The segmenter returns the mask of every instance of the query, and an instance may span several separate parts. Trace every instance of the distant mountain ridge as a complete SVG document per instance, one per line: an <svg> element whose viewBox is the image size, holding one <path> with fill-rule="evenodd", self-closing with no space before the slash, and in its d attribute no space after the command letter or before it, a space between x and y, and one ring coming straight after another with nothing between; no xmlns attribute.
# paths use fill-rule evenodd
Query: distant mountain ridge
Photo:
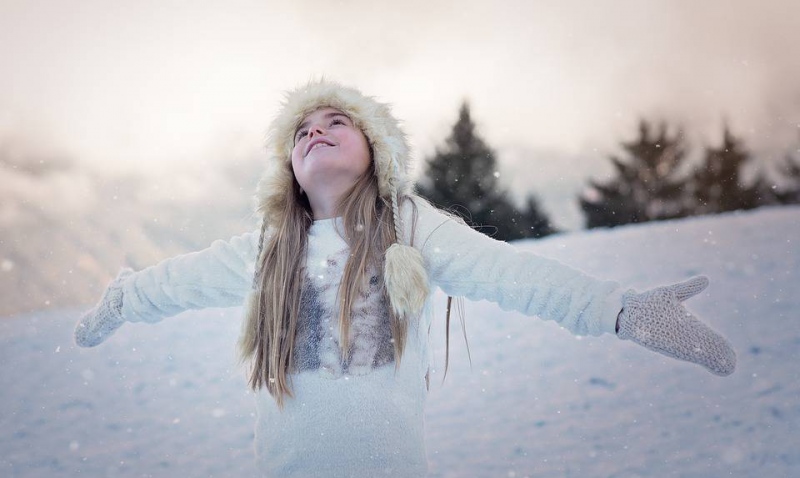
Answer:
<svg viewBox="0 0 800 478"><path fill-rule="evenodd" d="M252 196L258 177L257 160L223 166L215 165L216 170L189 171L157 178L133 175L110 175L89 171L67 161L23 163L0 153L0 302L0 317L36 310L93 304L120 267L143 268L173 255L203 248L216 239L224 239L256 228L258 222L252 212Z"/></svg>

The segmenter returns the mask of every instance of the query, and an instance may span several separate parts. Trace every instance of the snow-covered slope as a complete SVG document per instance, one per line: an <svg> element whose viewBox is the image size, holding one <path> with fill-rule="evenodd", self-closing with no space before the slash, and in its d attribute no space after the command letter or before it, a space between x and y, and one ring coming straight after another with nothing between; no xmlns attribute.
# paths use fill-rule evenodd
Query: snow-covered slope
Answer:
<svg viewBox="0 0 800 478"><path fill-rule="evenodd" d="M466 321L472 360L471 371L459 326L454 327L451 342L451 366L445 383L441 383L444 358L443 319L435 323L436 365L427 411L427 446L432 477L533 476L800 476L800 448L797 440L800 417L800 316L800 208L789 207L557 236L517 246L554 257L600 277L612 278L639 290L701 274L711 277L710 289L687 302L689 308L730 339L739 354L739 367L732 377L718 378L698 367L663 358L615 337L575 338L552 323L503 311L489 303L466 303ZM185 313L155 326L129 325L97 349L79 350L71 344L71 330L79 311L63 310L0 320L0 475L12 477L77 476L90 477L253 476L252 440L253 404L233 355L241 310L229 309ZM446 298L438 298L443 313Z"/></svg>

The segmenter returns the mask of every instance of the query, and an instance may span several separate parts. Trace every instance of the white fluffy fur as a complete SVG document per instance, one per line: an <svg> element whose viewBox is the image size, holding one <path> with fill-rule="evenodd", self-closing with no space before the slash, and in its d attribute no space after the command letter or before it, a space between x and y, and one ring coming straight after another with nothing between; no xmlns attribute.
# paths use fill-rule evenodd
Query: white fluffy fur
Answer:
<svg viewBox="0 0 800 478"><path fill-rule="evenodd" d="M384 277L391 304L398 317L409 317L421 310L429 292L427 274L425 270L422 256L418 250L412 247L394 243L386 252Z"/></svg>

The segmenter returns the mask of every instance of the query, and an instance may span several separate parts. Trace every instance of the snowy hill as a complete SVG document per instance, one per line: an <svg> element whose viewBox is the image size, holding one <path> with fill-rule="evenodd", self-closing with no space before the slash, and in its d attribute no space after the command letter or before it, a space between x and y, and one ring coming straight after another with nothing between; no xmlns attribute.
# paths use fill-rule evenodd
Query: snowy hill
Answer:
<svg viewBox="0 0 800 478"><path fill-rule="evenodd" d="M698 367L663 358L615 337L575 338L552 323L507 312L485 302L465 304L472 369L457 325L451 337L451 367L442 385L444 353L443 320L435 322L436 365L426 416L428 453L432 477L617 476L800 476L800 450L797 435L800 419L800 316L800 208L787 207L557 236L517 245L561 260L597 276L614 279L639 290L704 273L712 279L708 290L686 303L689 308L730 339L738 353L739 367L732 377L718 378ZM81 476L86 477L253 476L252 437L254 405L233 355L241 314L239 308L186 313L153 326L129 325L97 349L79 350L70 341L77 310L46 311L0 321L0 475L11 477ZM444 296L436 299L444 311Z"/></svg>

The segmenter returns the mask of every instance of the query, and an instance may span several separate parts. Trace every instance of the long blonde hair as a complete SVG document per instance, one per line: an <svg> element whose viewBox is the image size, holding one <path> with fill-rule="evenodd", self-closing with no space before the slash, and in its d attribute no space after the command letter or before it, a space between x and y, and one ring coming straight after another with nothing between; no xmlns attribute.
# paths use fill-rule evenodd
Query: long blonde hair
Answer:
<svg viewBox="0 0 800 478"><path fill-rule="evenodd" d="M290 374L293 369L294 349L302 299L309 228L313 221L309 202L295 179L282 197L277 199L286 212L278 224L262 225L262 244L266 228L270 227L270 238L263 251L259 251L253 290L239 345L241 360L251 362L252 367L248 382L253 391L265 386L281 407L286 396L292 397ZM383 271L384 252L396 239L391 207L387 200L380 197L374 163L370 161L370 167L356 182L337 207L342 220L342 233L351 253L345 265L338 293L340 345L344 357L349 349L349 330L352 307L366 281L368 267L375 265L378 271ZM407 322L398 317L388 306L396 365L400 361L406 341ZM282 165L290 170L282 172L293 175L290 162ZM386 287L381 275L383 295L387 299Z"/></svg>

